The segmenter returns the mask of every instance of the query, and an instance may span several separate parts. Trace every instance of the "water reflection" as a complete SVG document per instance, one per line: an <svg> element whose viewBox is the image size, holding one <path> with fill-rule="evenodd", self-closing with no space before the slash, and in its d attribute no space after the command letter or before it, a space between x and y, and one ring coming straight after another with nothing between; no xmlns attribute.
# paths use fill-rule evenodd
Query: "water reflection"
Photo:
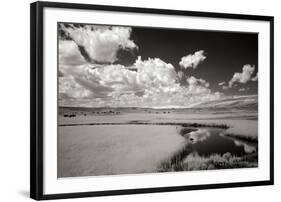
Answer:
<svg viewBox="0 0 281 202"><path fill-rule="evenodd" d="M204 129L198 129L197 131L193 131L185 135L186 139L187 137L189 141L193 144L197 143L198 142L207 140L208 137L210 137L210 132L208 130Z"/></svg>
<svg viewBox="0 0 281 202"><path fill-rule="evenodd" d="M239 140L233 137L225 136L222 134L220 135L224 137L232 140L236 146L239 146L244 148L245 153L249 154L252 153L257 152L257 145L256 143L252 143L241 140Z"/></svg>
<svg viewBox="0 0 281 202"><path fill-rule="evenodd" d="M243 156L250 153L254 153L257 152L257 145L253 144L234 138L230 138L223 135L222 136L224 129L212 128L201 128L194 130L194 127L193 130L188 132L182 135L188 140L189 144L189 148L190 152L195 152L199 155L208 156L214 154L218 154L222 155L228 152L233 155L238 156Z"/></svg>
<svg viewBox="0 0 281 202"><path fill-rule="evenodd" d="M243 146L244 147L244 151L247 153L251 153L256 152L256 147L255 146L251 146L243 142L238 140L234 140L235 145L239 146Z"/></svg>

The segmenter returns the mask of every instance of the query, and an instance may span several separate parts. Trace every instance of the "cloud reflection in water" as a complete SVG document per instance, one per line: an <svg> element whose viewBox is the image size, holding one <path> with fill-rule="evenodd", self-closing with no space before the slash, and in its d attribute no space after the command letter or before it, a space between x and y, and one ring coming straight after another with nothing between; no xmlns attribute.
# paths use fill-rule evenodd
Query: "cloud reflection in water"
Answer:
<svg viewBox="0 0 281 202"><path fill-rule="evenodd" d="M234 141L235 145L238 146L243 146L244 147L244 151L247 153L251 153L256 152L256 148L253 146L251 146L241 141L235 140Z"/></svg>
<svg viewBox="0 0 281 202"><path fill-rule="evenodd" d="M209 136L210 138L210 132L208 130L204 129L198 129L197 131L193 131L185 135L185 137L187 137L192 144L194 144L198 142L206 140Z"/></svg>

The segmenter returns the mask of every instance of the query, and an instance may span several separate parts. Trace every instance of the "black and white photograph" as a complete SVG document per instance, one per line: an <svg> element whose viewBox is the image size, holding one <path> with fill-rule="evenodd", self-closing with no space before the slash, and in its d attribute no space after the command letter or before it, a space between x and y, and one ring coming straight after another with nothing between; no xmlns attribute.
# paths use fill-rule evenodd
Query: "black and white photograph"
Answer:
<svg viewBox="0 0 281 202"><path fill-rule="evenodd" d="M57 178L71 177L172 172L182 172L216 170L223 174L223 169L241 169L258 168L258 95L258 33L183 29L106 25L63 22L57 22L58 48L58 131Z"/></svg>

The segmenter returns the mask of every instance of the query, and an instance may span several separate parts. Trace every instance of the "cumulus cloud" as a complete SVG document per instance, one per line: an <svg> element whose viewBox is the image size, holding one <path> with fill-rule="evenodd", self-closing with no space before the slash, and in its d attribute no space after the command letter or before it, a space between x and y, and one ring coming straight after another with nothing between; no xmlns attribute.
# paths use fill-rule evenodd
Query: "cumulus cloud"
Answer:
<svg viewBox="0 0 281 202"><path fill-rule="evenodd" d="M258 79L258 72L257 72L255 77L252 78L251 81L257 81Z"/></svg>
<svg viewBox="0 0 281 202"><path fill-rule="evenodd" d="M243 66L242 71L241 73L236 72L233 76L231 80L229 82L229 88L230 88L236 83L240 83L244 84L251 80L251 77L254 72L255 68L255 66L252 66L248 64L247 64Z"/></svg>
<svg viewBox="0 0 281 202"><path fill-rule="evenodd" d="M88 97L92 96L92 92L88 90L81 85L77 82L76 82L74 77L70 75L69 76L59 77L59 98L63 99L64 98L81 98Z"/></svg>
<svg viewBox="0 0 281 202"><path fill-rule="evenodd" d="M59 47L59 64L62 65L78 65L85 64L86 62L86 61L79 51L78 47L75 43L75 42L68 40L60 40L58 45Z"/></svg>
<svg viewBox="0 0 281 202"><path fill-rule="evenodd" d="M183 71L178 71L177 73L179 81L182 81L185 77L185 75Z"/></svg>
<svg viewBox="0 0 281 202"><path fill-rule="evenodd" d="M241 92L242 92L250 90L249 86L248 88L241 88L237 90Z"/></svg>
<svg viewBox="0 0 281 202"><path fill-rule="evenodd" d="M193 104L208 100L212 100L220 98L221 94L212 92L209 88L209 83L203 79L191 76L187 78L187 86L181 86L178 80L178 75L173 65L158 58L150 58L144 61L139 57L135 62L133 66L128 68L122 65L113 64L109 65L102 65L97 68L92 64L85 64L76 66L66 65L61 65L60 68L64 73L64 77L60 81L60 97L69 98L71 101L79 99L91 106L109 105L110 106L191 106ZM136 70L131 72L130 68ZM64 99L64 105L67 99Z"/></svg>
<svg viewBox="0 0 281 202"><path fill-rule="evenodd" d="M189 68L191 68L196 69L199 64L203 63L203 62L206 58L204 50L201 50L194 53L195 54L190 54L181 58L181 61L179 63L180 66L186 69Z"/></svg>
<svg viewBox="0 0 281 202"><path fill-rule="evenodd" d="M151 59L149 58L148 60L142 61L140 57L139 56L135 63L135 67L137 68L137 80L140 85L144 88L150 87L165 88L171 88L171 89L175 86L177 79L177 75L174 68L172 64L168 63L165 62L158 58Z"/></svg>
<svg viewBox="0 0 281 202"><path fill-rule="evenodd" d="M227 86L222 86L222 89L225 90L229 89L229 87Z"/></svg>
<svg viewBox="0 0 281 202"><path fill-rule="evenodd" d="M111 27L109 26L105 26L87 25L78 27L70 24L67 26L61 23L61 28L65 33L68 37L72 39L82 51L85 51L85 53L93 62L106 63L112 63L118 60L117 54L120 49L127 50L131 50L137 48L137 45L130 38L132 29L128 27L121 27L115 26Z"/></svg>
<svg viewBox="0 0 281 202"><path fill-rule="evenodd" d="M187 77L187 81L190 86L198 86L198 85L200 86L209 87L210 84L203 79L199 78L201 79L197 79L196 77L192 76L188 78Z"/></svg>
<svg viewBox="0 0 281 202"><path fill-rule="evenodd" d="M258 79L258 73L257 71L256 76L252 77L255 70L255 66L253 65L254 66L247 64L243 66L242 71L243 72L238 72L234 73L233 77L232 78L228 83L228 86L224 81L220 83L218 83L218 85L223 87L221 88L225 90L232 88L233 87L237 87L239 83L240 84L245 84L250 81L257 81ZM239 91L243 91L250 90L247 88L241 88L237 90Z"/></svg>

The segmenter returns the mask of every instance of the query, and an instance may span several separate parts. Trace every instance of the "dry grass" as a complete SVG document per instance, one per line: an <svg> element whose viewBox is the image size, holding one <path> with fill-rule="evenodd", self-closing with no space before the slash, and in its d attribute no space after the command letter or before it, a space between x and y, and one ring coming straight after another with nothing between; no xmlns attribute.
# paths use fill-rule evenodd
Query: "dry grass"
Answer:
<svg viewBox="0 0 281 202"><path fill-rule="evenodd" d="M256 119L247 119L244 117L257 117L257 112L227 112L213 114L213 111L202 110L197 112L189 111L165 113L129 112L131 113L123 112L119 114L101 116L96 114L78 115L74 118L59 116L59 156L59 168L58 172L60 177L71 176L82 176L133 173L155 172L156 170L163 172L168 171L199 170L233 168L246 167L257 167L257 154L253 154L242 157L237 157L227 154L224 155L214 154L210 156L202 156L192 153L191 149L186 143L184 137L177 134L175 127L181 128L179 133L182 135L193 131L184 128L212 127L226 129L225 134L232 137L249 141L258 141L258 128ZM121 131L120 128L125 127Z"/></svg>
<svg viewBox="0 0 281 202"><path fill-rule="evenodd" d="M232 155L228 152L222 155L218 154L213 154L209 156L201 156L196 153L191 153L189 154L184 158L182 160L178 159L178 161L174 161L175 157L171 159L161 163L158 169L159 172L185 171L202 170L224 169L237 168L242 168L257 167L258 163L258 160L257 153L244 156L245 157L239 157Z"/></svg>
<svg viewBox="0 0 281 202"><path fill-rule="evenodd" d="M226 133L223 135L230 137L238 139L249 142L253 142L257 143L258 141L258 137L256 136L248 135L244 134L242 135L240 134Z"/></svg>
<svg viewBox="0 0 281 202"><path fill-rule="evenodd" d="M182 147L185 141L184 137L178 135L175 126L167 126L139 125L115 125L111 126L103 125L99 125L95 126L76 126L60 127L59 132L58 141L59 145L58 150L58 177L88 176L122 174L144 173L151 172L156 172L157 165L164 161L167 157L171 157L178 149Z"/></svg>

